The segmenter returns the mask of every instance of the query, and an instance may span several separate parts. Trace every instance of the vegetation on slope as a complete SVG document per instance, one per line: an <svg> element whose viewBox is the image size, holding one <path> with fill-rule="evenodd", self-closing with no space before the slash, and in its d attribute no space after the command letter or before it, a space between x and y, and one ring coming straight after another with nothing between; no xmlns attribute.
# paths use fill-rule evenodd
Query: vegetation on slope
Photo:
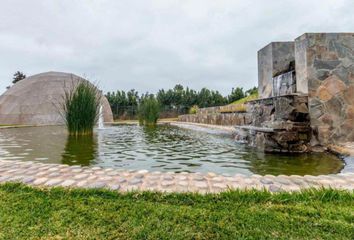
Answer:
<svg viewBox="0 0 354 240"><path fill-rule="evenodd" d="M258 92L256 92L243 98L235 101L230 104L243 104L247 102L248 101L249 101L253 100L258 99Z"/></svg>
<svg viewBox="0 0 354 240"><path fill-rule="evenodd" d="M0 185L0 239L353 239L354 221L353 209L354 193L331 190L315 190L298 193L284 193L272 194L268 192L254 191L236 191L213 195L182 194L140 193L121 194L104 190L71 190L56 188L49 190L42 190L17 184Z"/></svg>
<svg viewBox="0 0 354 240"><path fill-rule="evenodd" d="M246 105L245 103L252 100L258 99L258 92L256 92L254 93L236 101L228 105L223 106L220 108L220 112L224 113L233 112L246 112L247 110Z"/></svg>

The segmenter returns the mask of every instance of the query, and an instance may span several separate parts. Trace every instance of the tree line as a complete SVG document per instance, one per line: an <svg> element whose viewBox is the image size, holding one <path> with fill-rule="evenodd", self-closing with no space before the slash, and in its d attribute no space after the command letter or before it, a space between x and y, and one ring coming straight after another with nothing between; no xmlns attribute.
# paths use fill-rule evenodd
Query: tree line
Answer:
<svg viewBox="0 0 354 240"><path fill-rule="evenodd" d="M154 97L160 105L162 117L174 117L178 115L187 113L190 108L194 106L201 108L226 105L257 92L257 88L255 87L244 91L243 88L237 87L232 89L230 95L224 96L218 91L203 88L199 91L194 90L187 87L186 88L179 84L177 84L174 88L166 90L161 88L156 94L145 93L140 95L137 91L133 89L129 91L118 90L115 92L109 92L105 95L110 104L113 114L116 119L132 119L136 118L138 106L144 99Z"/></svg>

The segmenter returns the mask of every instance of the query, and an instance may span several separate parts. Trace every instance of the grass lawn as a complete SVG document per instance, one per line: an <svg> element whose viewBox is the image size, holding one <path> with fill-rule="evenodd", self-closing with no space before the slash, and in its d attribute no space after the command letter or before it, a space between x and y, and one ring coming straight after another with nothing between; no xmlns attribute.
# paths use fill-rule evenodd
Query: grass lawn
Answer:
<svg viewBox="0 0 354 240"><path fill-rule="evenodd" d="M258 191L236 191L215 195L180 194L140 193L121 194L104 190L66 190L58 188L47 190L33 188L18 184L0 185L0 239L7 239L332 239L354 239L354 193L329 190L308 191L294 194L284 193L274 194Z"/></svg>

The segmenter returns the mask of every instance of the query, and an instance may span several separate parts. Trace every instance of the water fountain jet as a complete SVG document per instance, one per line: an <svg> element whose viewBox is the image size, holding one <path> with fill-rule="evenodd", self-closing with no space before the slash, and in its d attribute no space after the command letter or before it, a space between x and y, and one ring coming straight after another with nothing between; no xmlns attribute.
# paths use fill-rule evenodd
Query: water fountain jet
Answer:
<svg viewBox="0 0 354 240"><path fill-rule="evenodd" d="M99 130L101 130L105 128L104 125L103 113L103 109L102 105L100 105L99 112L98 127Z"/></svg>

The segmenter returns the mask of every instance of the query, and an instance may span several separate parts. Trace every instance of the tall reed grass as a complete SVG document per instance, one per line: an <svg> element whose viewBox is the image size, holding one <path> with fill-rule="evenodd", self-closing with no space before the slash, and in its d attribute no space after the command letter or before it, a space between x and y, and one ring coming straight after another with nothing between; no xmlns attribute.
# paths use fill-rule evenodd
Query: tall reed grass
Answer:
<svg viewBox="0 0 354 240"><path fill-rule="evenodd" d="M158 102L154 96L152 95L145 97L140 103L138 109L138 116L140 125L151 126L155 126L159 117L160 113L160 106Z"/></svg>
<svg viewBox="0 0 354 240"><path fill-rule="evenodd" d="M74 136L85 135L92 135L94 126L95 126L98 120L99 114L99 110L101 99L101 94L97 87L89 82L85 80L80 80L77 84L73 84L72 87L65 91L63 104L62 107L62 115L65 121L69 134Z"/></svg>

